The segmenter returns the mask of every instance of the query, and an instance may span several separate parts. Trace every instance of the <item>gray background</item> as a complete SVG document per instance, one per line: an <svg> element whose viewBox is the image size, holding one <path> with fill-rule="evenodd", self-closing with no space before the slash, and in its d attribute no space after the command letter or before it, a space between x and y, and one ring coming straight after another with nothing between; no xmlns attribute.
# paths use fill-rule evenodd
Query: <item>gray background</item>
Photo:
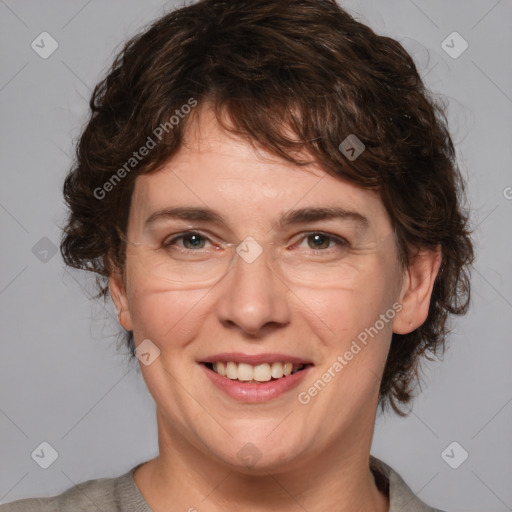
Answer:
<svg viewBox="0 0 512 512"><path fill-rule="evenodd" d="M116 352L117 323L111 309L88 299L95 289L90 276L65 269L58 253L52 254L65 215L60 188L70 163L74 139L85 121L89 94L122 42L146 23L173 6L173 1L28 1L0 0L1 77L0 82L0 126L1 162L0 217L2 240L0 275L0 502L10 502L23 497L53 495L87 479L120 474L158 453L154 405L136 366L127 364L125 347ZM463 171L469 181L469 196L478 243L473 282L473 304L468 316L455 322L444 362L428 365L424 389L408 418L379 417L372 452L393 466L424 501L450 511L512 511L512 342L512 274L510 269L512 192L512 75L510 67L512 0L478 0L352 0L342 4L377 31L399 39L413 55L429 87L449 99L449 118ZM42 59L30 45L43 30L49 32L60 46L48 59ZM440 454L455 440L470 454L458 470L449 467ZM446 53L440 43L455 30L469 43L469 48L455 60ZM30 455L45 440L58 451L58 459L47 469L42 469ZM451 460L461 456L457 447Z"/></svg>

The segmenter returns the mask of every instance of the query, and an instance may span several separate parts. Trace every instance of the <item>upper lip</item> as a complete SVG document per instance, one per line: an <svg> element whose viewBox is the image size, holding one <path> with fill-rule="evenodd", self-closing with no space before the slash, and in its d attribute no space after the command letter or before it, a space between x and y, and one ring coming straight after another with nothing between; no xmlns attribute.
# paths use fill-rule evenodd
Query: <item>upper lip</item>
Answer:
<svg viewBox="0 0 512 512"><path fill-rule="evenodd" d="M246 363L255 366L264 363L272 363L277 362L299 364L313 364L309 360L302 358L285 354L273 353L253 354L253 355L241 353L220 353L207 357L200 362L206 363L229 362Z"/></svg>

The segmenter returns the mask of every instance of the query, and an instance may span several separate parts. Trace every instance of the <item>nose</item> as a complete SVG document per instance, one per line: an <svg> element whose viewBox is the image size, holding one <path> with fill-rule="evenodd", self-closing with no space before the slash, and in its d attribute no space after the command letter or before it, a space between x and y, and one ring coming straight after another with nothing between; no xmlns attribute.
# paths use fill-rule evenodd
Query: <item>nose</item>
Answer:
<svg viewBox="0 0 512 512"><path fill-rule="evenodd" d="M265 249L256 259L244 258L242 252L235 254L230 269L224 277L220 289L222 294L218 303L218 316L221 323L228 328L235 328L252 336L260 336L265 332L287 325L290 320L290 311L288 300L290 290L275 272L271 264L272 259Z"/></svg>

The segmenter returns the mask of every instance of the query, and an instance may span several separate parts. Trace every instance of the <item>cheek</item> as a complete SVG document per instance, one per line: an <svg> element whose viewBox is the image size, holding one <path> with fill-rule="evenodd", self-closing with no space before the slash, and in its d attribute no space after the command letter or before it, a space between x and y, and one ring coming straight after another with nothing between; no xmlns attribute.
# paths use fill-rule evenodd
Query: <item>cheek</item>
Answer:
<svg viewBox="0 0 512 512"><path fill-rule="evenodd" d="M299 316L306 319L307 329L320 344L324 355L321 359L323 365L329 366L336 361L338 355L343 355L347 351L353 350L354 357L349 354L350 360L355 359L361 364L375 368L375 373L386 356L392 332L392 320L395 314L391 303L381 297L377 299L373 293L364 293L357 290L342 289L328 292L324 291L319 295L311 293L307 296L301 295ZM358 366L350 363L350 367ZM371 346L371 351L365 348Z"/></svg>
<svg viewBox="0 0 512 512"><path fill-rule="evenodd" d="M134 336L136 344L148 338L162 350L165 346L166 351L182 348L200 329L205 320L204 299L209 290L187 290L171 291L156 290L147 282L134 281L128 296L129 307L132 319Z"/></svg>
<svg viewBox="0 0 512 512"><path fill-rule="evenodd" d="M297 303L303 314L307 314L313 330L320 335L325 342L341 344L347 342L347 337L355 337L366 328L373 326L379 319L381 314L389 313L388 317L394 316L393 305L397 299L400 287L400 279L396 269L383 259L380 259L353 271L349 279L344 279L338 286L334 285L328 288L316 289L296 288L293 293L298 299ZM389 318L384 327L379 323L380 330L387 332L393 331Z"/></svg>

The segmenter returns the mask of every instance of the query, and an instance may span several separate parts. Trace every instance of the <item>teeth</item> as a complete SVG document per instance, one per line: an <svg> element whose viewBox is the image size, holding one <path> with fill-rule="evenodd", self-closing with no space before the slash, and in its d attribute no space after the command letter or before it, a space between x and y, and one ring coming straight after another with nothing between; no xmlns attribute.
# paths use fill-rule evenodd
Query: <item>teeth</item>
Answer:
<svg viewBox="0 0 512 512"><path fill-rule="evenodd" d="M226 375L228 378L233 380L238 379L238 366L236 363L232 362L227 362L226 365Z"/></svg>
<svg viewBox="0 0 512 512"><path fill-rule="evenodd" d="M264 363L254 367L254 380L261 382L265 382L270 381L272 377L271 372L271 368L269 364L268 363Z"/></svg>
<svg viewBox="0 0 512 512"><path fill-rule="evenodd" d="M276 379L279 378L283 377L284 373L283 372L283 364L279 362L276 362L272 364L271 372L271 376Z"/></svg>
<svg viewBox="0 0 512 512"><path fill-rule="evenodd" d="M253 368L251 365L243 363L239 363L238 366L238 372L237 376L238 380L245 381L252 381L254 373ZM236 363L232 363L235 364L236 366Z"/></svg>
<svg viewBox="0 0 512 512"><path fill-rule="evenodd" d="M222 376L226 376L226 367L225 363L221 362L217 362L219 363L214 364L214 369L218 374Z"/></svg>
<svg viewBox="0 0 512 512"><path fill-rule="evenodd" d="M291 375L304 368L304 365L285 362L263 363L255 366L245 363L238 363L230 361L231 362L218 362L213 364L213 370L220 375L228 378L232 380L238 380L244 382L249 382L253 381L260 382L269 382L272 378L277 379Z"/></svg>

